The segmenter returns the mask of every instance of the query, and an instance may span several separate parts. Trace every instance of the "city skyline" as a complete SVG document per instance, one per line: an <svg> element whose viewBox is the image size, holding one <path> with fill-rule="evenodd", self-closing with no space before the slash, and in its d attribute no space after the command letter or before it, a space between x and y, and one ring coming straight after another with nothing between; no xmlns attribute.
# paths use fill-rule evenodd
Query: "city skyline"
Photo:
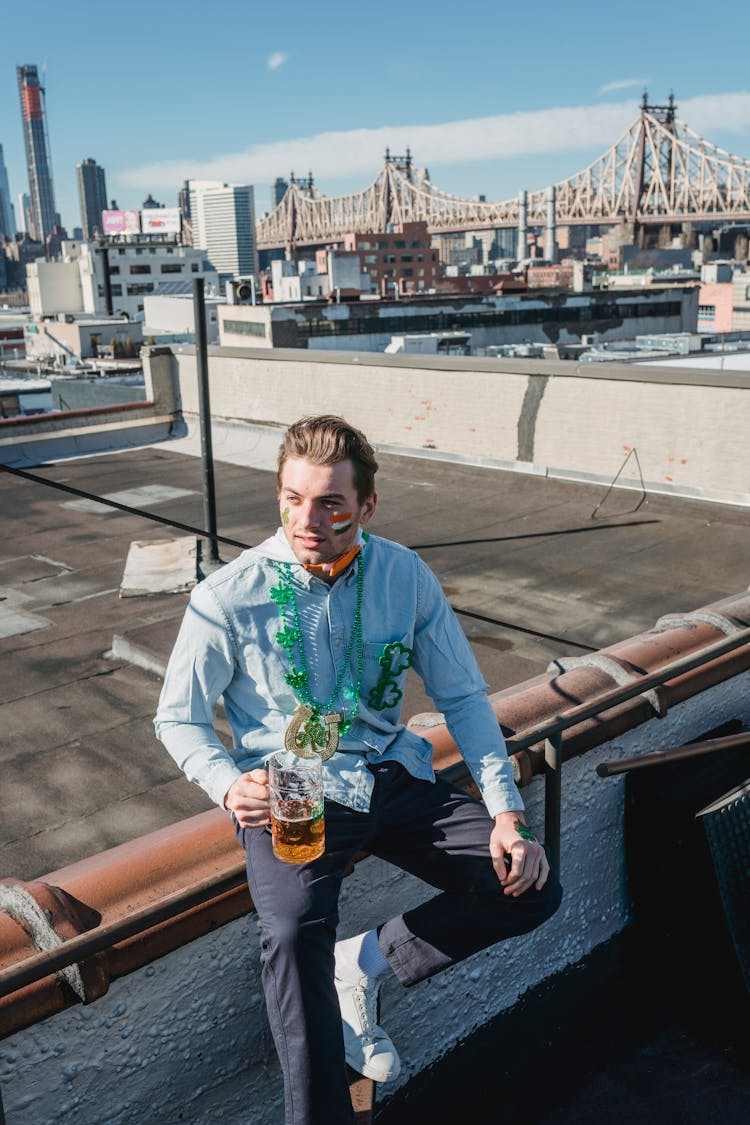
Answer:
<svg viewBox="0 0 750 1125"><path fill-rule="evenodd" d="M398 4L383 0L376 20L335 0L322 9L291 1L282 15L256 4L225 2L210 23L201 8L201 36L183 38L174 34L197 5L167 2L156 9L139 0L130 5L127 27L101 27L101 43L81 41L76 28L98 26L90 0L79 2L75 26L58 6L43 0L18 16L15 33L0 44L0 87L5 108L0 125L12 196L28 190L15 76L17 65L35 64L46 87L49 141L58 208L68 231L79 224L75 167L91 152L107 171L108 191L121 207L139 207L149 192L171 207L186 177L254 184L262 215L275 177L313 173L319 190L329 195L365 188L380 170L386 146L397 154L410 146L417 167L427 166L435 184L456 195L506 199L522 188L534 190L578 172L616 140L636 114L645 87L652 102L663 103L673 89L681 118L709 141L750 158L750 92L744 89L744 30L749 18L734 0L728 7L737 33L724 38L720 52L708 49L704 10L690 2L681 6L679 22L639 0L628 8L628 19L612 23L591 0L574 0L564 11L545 0L535 6L534 24L508 4L478 0L465 20L447 2Z"/></svg>

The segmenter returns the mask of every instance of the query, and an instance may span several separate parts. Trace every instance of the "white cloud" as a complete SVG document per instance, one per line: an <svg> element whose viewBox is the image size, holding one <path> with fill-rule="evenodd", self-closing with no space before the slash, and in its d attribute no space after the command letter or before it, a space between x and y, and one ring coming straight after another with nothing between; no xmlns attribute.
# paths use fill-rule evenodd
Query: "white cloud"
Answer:
<svg viewBox="0 0 750 1125"><path fill-rule="evenodd" d="M706 140L711 142L711 133L718 131L746 136L750 130L750 93L744 92L704 96L678 102L678 113L681 119Z"/></svg>
<svg viewBox="0 0 750 1125"><path fill-rule="evenodd" d="M598 93L600 94L617 91L634 87L639 87L643 88L647 87L650 81L649 79L637 79L625 79L611 82L604 85L599 89Z"/></svg>
<svg viewBox="0 0 750 1125"><path fill-rule="evenodd" d="M288 55L282 52L274 52L267 58L267 66L269 70L275 70L285 64L288 58Z"/></svg>
<svg viewBox="0 0 750 1125"><path fill-rule="evenodd" d="M414 124L327 132L259 145L202 161L185 159L155 163L123 172L118 179L124 186L144 190L172 190L187 178L214 179L245 183L267 182L294 169L300 176L312 169L318 182L339 177L361 177L363 189L380 170L385 149L402 153L409 145L419 166L435 167L487 160L527 157L541 154L586 152L587 162L593 149L607 150L636 117L637 109L632 100L620 102L507 114L431 125ZM750 120L750 92L697 97L678 104L679 115L709 140L713 130L746 134ZM529 189L545 185L529 184Z"/></svg>

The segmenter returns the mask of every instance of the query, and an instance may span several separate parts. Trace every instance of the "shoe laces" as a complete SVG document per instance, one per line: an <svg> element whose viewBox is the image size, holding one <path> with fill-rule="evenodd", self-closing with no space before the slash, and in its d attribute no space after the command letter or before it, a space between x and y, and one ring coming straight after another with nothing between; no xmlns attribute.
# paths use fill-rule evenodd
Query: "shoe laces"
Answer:
<svg viewBox="0 0 750 1125"><path fill-rule="evenodd" d="M365 1035L372 1041L377 1025L377 1003L379 988L377 984L357 986L354 992L354 996L358 1011Z"/></svg>

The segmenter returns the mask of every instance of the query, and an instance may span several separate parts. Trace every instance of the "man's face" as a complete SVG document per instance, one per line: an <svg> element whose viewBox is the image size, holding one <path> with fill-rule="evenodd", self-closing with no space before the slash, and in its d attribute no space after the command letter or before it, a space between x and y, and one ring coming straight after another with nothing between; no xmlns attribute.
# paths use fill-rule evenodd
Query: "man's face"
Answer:
<svg viewBox="0 0 750 1125"><path fill-rule="evenodd" d="M360 526L367 523L374 513L377 498L375 494L360 503L354 483L353 463L348 459L333 465L317 465L304 458L289 457L282 468L279 502L282 524L288 541L298 560L304 564L318 564L331 562L353 546Z"/></svg>

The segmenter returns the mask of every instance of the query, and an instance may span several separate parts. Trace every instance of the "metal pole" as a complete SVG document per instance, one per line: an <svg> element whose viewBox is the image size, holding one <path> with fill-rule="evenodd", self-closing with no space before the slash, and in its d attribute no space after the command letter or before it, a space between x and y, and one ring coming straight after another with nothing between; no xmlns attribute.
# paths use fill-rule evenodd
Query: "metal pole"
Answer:
<svg viewBox="0 0 750 1125"><path fill-rule="evenodd" d="M703 741L672 749L656 751L614 761L600 763L596 768L597 775L603 778L682 760L724 750L739 749L750 749L750 732L745 732Z"/></svg>
<svg viewBox="0 0 750 1125"><path fill-rule="evenodd" d="M209 537L209 563L219 564L213 461L209 389L204 286L204 278L193 278L193 296L199 400L203 478L204 521Z"/></svg>
<svg viewBox="0 0 750 1125"><path fill-rule="evenodd" d="M106 313L108 317L113 317L113 312L112 287L111 282L108 248L105 244L101 244L101 253L103 269Z"/></svg>
<svg viewBox="0 0 750 1125"><path fill-rule="evenodd" d="M558 879L560 874L561 798L562 760L562 732L557 732L545 741L545 848L551 871Z"/></svg>

